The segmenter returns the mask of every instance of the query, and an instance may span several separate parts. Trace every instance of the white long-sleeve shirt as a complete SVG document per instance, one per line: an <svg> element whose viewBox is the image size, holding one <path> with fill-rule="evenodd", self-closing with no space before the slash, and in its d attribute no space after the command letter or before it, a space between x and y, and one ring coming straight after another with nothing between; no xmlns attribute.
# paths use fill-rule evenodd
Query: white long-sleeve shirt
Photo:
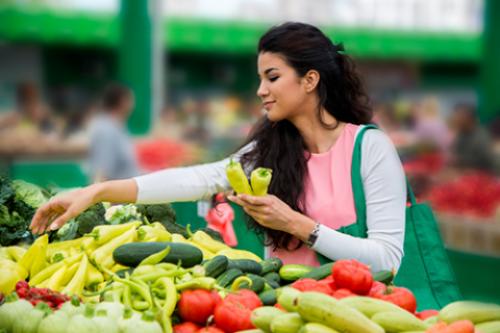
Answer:
<svg viewBox="0 0 500 333"><path fill-rule="evenodd" d="M364 239L355 237L341 233L321 224L318 238L313 247L314 250L333 260L346 259L355 259L370 265L373 271L398 269L403 255L406 196L406 190L404 174L401 163L392 142L383 132L376 130L367 130L362 142L361 173L366 201L368 238ZM138 194L137 203L146 203L150 204L168 202L191 201L210 198L215 193L229 190L230 186L226 177L225 168L229 162L229 158L217 162L187 167L167 169L135 178L138 186ZM247 146L234 155L233 159L238 159L249 146Z"/></svg>

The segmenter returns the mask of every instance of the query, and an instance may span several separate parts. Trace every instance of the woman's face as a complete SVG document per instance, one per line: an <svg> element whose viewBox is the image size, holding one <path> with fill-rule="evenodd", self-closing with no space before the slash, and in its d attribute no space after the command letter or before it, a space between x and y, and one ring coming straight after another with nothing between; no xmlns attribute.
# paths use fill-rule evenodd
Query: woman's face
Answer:
<svg viewBox="0 0 500 333"><path fill-rule="evenodd" d="M257 94L261 99L269 121L279 121L285 119L291 119L298 115L301 109L307 96L303 81L292 67L288 65L282 57L278 53L264 52L259 54L258 59L258 72L260 79L260 83Z"/></svg>

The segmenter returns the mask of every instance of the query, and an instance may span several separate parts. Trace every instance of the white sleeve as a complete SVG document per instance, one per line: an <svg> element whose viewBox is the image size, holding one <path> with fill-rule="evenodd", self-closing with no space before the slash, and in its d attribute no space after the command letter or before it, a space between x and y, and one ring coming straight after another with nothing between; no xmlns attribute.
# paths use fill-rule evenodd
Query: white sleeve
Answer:
<svg viewBox="0 0 500 333"><path fill-rule="evenodd" d="M137 184L138 190L137 199L136 203L145 204L152 204L169 202L190 201L194 201L204 199L208 199L214 194L223 191L228 190L230 186L225 173L225 167L229 163L230 157L220 161L187 167L171 168L134 178ZM254 143L251 143L245 146L231 157L235 160L239 160L242 154L250 150Z"/></svg>
<svg viewBox="0 0 500 333"><path fill-rule="evenodd" d="M318 238L313 247L314 250L333 260L346 259L356 259L370 266L373 271L399 269L403 253L406 200L406 186L404 172L396 150L389 138L380 130L367 130L363 139L362 146L361 171L366 201L368 238L364 239L344 234L325 226L321 226Z"/></svg>

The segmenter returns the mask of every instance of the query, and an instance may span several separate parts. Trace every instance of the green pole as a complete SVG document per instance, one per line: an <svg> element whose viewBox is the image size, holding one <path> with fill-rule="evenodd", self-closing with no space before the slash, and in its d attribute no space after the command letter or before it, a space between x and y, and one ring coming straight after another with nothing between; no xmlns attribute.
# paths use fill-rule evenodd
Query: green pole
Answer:
<svg viewBox="0 0 500 333"><path fill-rule="evenodd" d="M479 116L482 123L486 123L493 120L495 116L500 116L500 94L498 90L500 86L500 1L496 0L486 0L484 10L484 27L482 39L483 43L481 63L480 62L481 72L481 88L480 95Z"/></svg>
<svg viewBox="0 0 500 333"><path fill-rule="evenodd" d="M129 86L134 92L136 105L128 121L128 127L131 133L137 135L145 135L150 129L154 115L160 106L161 82L158 77L162 72L161 61L156 61L162 56L157 52L160 40L156 34L158 24L161 19L161 0L120 0L120 41L118 49L119 75L120 81Z"/></svg>

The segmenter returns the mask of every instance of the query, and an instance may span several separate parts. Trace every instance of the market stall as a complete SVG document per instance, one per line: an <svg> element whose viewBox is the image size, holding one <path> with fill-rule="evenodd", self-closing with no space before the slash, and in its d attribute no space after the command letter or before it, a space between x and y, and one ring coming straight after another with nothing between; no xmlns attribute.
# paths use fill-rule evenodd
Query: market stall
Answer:
<svg viewBox="0 0 500 333"><path fill-rule="evenodd" d="M211 229L195 228L178 224L175 210L169 205L94 205L58 230L34 238L28 227L35 209L48 200L52 194L33 184L1 178L0 187L0 210L2 214L0 284L1 291L0 326L5 332L135 332L141 330L151 332L325 332L499 332L500 305L467 301L452 302L441 309L422 309L411 290L393 284L394 271L372 272L368 266L354 260L341 260L316 267L294 264L285 264L276 257L264 258L250 251L233 248L225 244L218 233ZM233 188L243 190L233 179ZM21 313L30 320L18 320ZM255 191L259 186L255 180L252 184Z"/></svg>

